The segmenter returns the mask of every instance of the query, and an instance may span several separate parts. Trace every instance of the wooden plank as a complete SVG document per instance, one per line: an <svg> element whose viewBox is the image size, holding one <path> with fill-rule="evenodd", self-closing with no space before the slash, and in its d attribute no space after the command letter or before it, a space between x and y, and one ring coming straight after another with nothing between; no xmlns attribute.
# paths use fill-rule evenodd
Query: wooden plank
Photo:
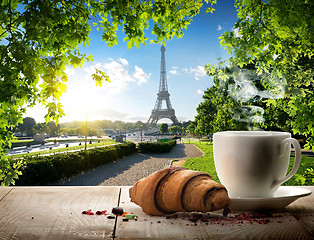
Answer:
<svg viewBox="0 0 314 240"><path fill-rule="evenodd" d="M0 201L11 191L12 187L0 187Z"/></svg>
<svg viewBox="0 0 314 240"><path fill-rule="evenodd" d="M241 220L237 222L238 227L245 235L245 239L299 239L312 239L311 235L290 213L274 212L269 213L264 216L260 213L255 213L249 212L250 217L242 221ZM241 215L245 215L242 212Z"/></svg>
<svg viewBox="0 0 314 240"><path fill-rule="evenodd" d="M314 236L314 186L307 186L305 187L301 187L299 188L304 188L309 190L313 193L309 196L300 198L291 204L286 208L298 221L302 226L306 229Z"/></svg>
<svg viewBox="0 0 314 240"><path fill-rule="evenodd" d="M132 212L138 216L138 221L131 220L127 222L122 221L121 217L118 218L116 229L116 239L123 239L127 238L134 239L142 239L146 238L155 239L159 238L162 239L168 239L172 238L177 239L181 239L185 238L190 239L209 239L217 237L223 233L221 232L216 232L220 225L209 222L205 223L201 222L195 223L188 220L191 215L188 213L179 213L177 218L172 218L168 219L164 216L159 217L146 215L141 208L130 201L128 194L128 188L121 188L120 205L127 212ZM230 235L234 237L234 239L239 239L244 238L243 233L239 230L237 226L230 226L224 230ZM216 223L223 217L221 212L215 215L217 218Z"/></svg>
<svg viewBox="0 0 314 240"><path fill-rule="evenodd" d="M99 239L112 237L114 229L115 220L109 219L103 215L83 215L82 211L90 209L95 212L98 210L104 210L111 211L112 207L118 205L118 200L120 187L15 187L0 203L0 233L1 239L75 239Z"/></svg>
<svg viewBox="0 0 314 240"><path fill-rule="evenodd" d="M221 211L202 215L208 218L208 222L197 221L196 224L188 220L192 214L186 213L182 213L178 214L178 218L155 217L149 216L142 212L141 208L130 201L128 194L128 188L122 188L120 199L120 204L126 212L134 212L138 217L137 221L131 220L125 223L119 216L116 228L116 239L123 239L127 238L134 239L141 239L148 238L155 239L159 238L164 239L179 239L183 238L194 239L279 239L311 239L311 235L288 211L280 211L264 214L251 212L247 213L241 212L234 212L229 214L228 218L224 218Z"/></svg>
<svg viewBox="0 0 314 240"><path fill-rule="evenodd" d="M289 212L298 213L314 213L314 203L313 205L314 199L314 186L299 186L297 187L302 188L310 190L312 193L312 194L306 197L302 197L297 200L289 205L288 207L287 205L287 209Z"/></svg>

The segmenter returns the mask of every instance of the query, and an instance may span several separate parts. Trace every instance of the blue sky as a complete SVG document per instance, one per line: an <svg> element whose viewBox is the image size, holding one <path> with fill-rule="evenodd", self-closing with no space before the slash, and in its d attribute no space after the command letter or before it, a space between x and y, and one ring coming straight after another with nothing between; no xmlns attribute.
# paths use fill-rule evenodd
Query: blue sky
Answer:
<svg viewBox="0 0 314 240"><path fill-rule="evenodd" d="M128 50L127 43L123 41L124 35L120 32L118 45L113 47L107 47L106 43L101 41L101 31L92 28L90 46L82 47L80 52L94 55L94 63L86 63L82 68L68 69L69 80L67 84L67 90L61 99L66 115L59 122L67 122L75 120L84 121L87 113L88 120L119 120L129 122L141 121L146 122L156 102L160 76L160 63L161 57L159 44L152 44L148 42L146 46L141 45ZM216 12L205 14L205 8L203 7L200 14L194 18L193 22L188 27L183 38L170 40L166 44L166 66L168 81L168 90L170 94L170 99L179 121L194 120L197 107L202 100L202 93L213 84L211 78L204 73L204 65L216 63L219 56L223 59L228 58L226 51L220 46L218 37L225 31L231 31L238 16L231 0L220 0L215 7ZM104 70L109 76L112 83L104 83L102 87L96 87L90 75L94 71L94 67ZM25 116L35 117L36 122L44 122L45 108L41 106L37 106L28 110ZM167 118L158 122L171 122Z"/></svg>

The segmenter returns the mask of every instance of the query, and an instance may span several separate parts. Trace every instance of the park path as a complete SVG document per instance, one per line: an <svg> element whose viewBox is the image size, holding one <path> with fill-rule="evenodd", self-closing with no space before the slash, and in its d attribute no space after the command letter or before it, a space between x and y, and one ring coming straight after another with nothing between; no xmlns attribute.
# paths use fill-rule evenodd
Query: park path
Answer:
<svg viewBox="0 0 314 240"><path fill-rule="evenodd" d="M157 154L147 154L135 153L124 158L122 158L114 162L109 163L87 171L83 173L51 184L53 186L95 186L99 185L106 186L130 186L140 179L145 177L154 172L162 169L169 160L185 160L188 158L198 157L203 155L202 151L192 144L177 144L169 153Z"/></svg>

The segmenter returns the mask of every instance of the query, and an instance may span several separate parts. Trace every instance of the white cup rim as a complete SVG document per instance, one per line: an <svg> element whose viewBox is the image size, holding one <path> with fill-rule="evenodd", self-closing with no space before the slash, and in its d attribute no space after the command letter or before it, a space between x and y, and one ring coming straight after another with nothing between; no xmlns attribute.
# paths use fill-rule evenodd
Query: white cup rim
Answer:
<svg viewBox="0 0 314 240"><path fill-rule="evenodd" d="M280 136L284 136L291 137L291 135L289 132L271 131L220 131L222 132L218 132L214 133L214 137L216 135L228 136L229 137L235 136L240 137L238 136L245 137L263 137Z"/></svg>

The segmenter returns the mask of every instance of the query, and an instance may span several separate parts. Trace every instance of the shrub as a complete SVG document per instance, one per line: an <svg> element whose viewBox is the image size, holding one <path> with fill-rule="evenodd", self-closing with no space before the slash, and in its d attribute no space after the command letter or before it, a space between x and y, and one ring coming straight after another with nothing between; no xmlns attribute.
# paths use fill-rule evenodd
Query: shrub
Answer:
<svg viewBox="0 0 314 240"><path fill-rule="evenodd" d="M176 140L171 140L167 142L148 143L150 142L142 142L138 144L138 151L142 153L164 153L168 152L176 146Z"/></svg>
<svg viewBox="0 0 314 240"><path fill-rule="evenodd" d="M26 165L23 171L23 175L16 180L16 185L44 185L50 182L62 179L92 168L99 166L106 163L114 161L124 156L130 155L136 151L136 145L131 142L99 148L96 148L84 151L79 151L70 153L58 154L46 156L28 157L24 158Z"/></svg>

